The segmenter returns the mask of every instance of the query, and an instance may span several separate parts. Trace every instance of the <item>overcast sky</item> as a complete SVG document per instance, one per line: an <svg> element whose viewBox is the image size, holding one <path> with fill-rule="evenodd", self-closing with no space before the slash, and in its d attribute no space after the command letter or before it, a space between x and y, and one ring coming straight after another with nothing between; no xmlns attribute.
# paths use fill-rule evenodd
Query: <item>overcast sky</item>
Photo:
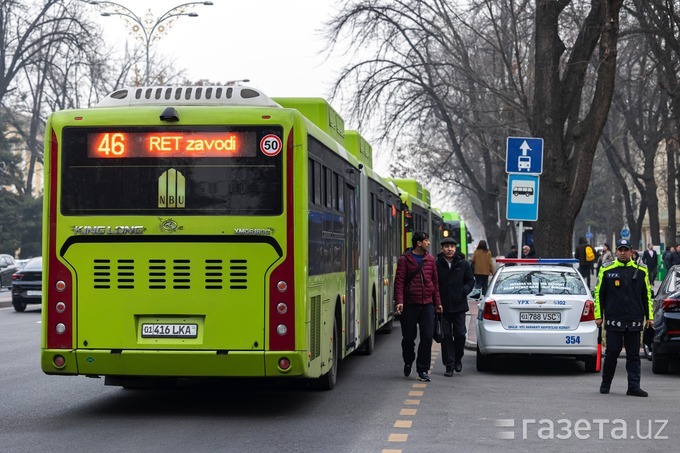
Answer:
<svg viewBox="0 0 680 453"><path fill-rule="evenodd" d="M230 80L250 79L249 85L261 90L270 96L312 96L327 97L331 85L340 66L337 59L329 61L321 53L325 44L319 32L336 11L337 0L249 0L245 1L213 0L213 6L196 5L191 11L198 13L199 17L179 17L165 35L152 46L155 52L173 57L177 68L186 68L189 80L208 79L214 82L224 83ZM150 9L156 19L175 6L186 2L162 0L121 0L117 2L127 7L142 19ZM133 42L121 17L100 17L107 38L114 47L123 49L126 39ZM94 14L98 14L106 6L90 6Z"/></svg>
<svg viewBox="0 0 680 453"><path fill-rule="evenodd" d="M163 37L153 44L153 52L173 58L178 69L185 69L188 80L207 79L217 84L233 80L250 79L246 85L259 89L270 97L321 97L327 99L338 74L347 58L337 53L330 60L324 50L326 43L321 35L324 25L338 12L340 0L213 0L213 6L196 5L191 11L196 12L199 17L179 17ZM99 17L100 11L108 9L103 6L89 6L104 30L105 39L122 52L126 42L134 44L134 37L129 34L121 17ZM124 5L142 19L150 9L156 20L175 6L186 2L163 0L121 0L116 3ZM374 144L374 167L382 174L387 174L390 156ZM336 101L332 106L344 117L346 127L353 130L355 123ZM371 131L361 130L362 135L371 142Z"/></svg>

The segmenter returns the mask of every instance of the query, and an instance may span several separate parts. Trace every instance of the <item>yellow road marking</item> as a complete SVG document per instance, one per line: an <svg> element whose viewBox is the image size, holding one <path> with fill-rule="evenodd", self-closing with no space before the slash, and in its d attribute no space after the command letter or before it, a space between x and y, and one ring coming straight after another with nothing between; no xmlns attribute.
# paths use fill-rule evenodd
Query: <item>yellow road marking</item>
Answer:
<svg viewBox="0 0 680 453"><path fill-rule="evenodd" d="M408 434L391 433L388 439L389 442L406 442L408 438Z"/></svg>
<svg viewBox="0 0 680 453"><path fill-rule="evenodd" d="M396 420L394 426L396 428L411 428L413 422L410 420Z"/></svg>

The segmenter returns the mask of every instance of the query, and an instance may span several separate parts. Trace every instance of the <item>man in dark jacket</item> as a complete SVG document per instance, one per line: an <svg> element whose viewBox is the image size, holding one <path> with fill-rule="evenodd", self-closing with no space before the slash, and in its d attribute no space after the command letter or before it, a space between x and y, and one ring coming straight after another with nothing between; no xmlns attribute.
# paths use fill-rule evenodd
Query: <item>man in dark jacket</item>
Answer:
<svg viewBox="0 0 680 453"><path fill-rule="evenodd" d="M606 351L602 374L600 393L608 394L614 376L618 358L623 347L626 349L626 368L628 380L628 388L627 395L645 397L649 394L640 388L641 366L639 354L641 332L644 326L651 327L653 323L653 314L651 292L646 267L637 263L631 259L632 251L631 242L625 239L617 240L616 259L600 267L595 293L594 315L596 324L600 327L603 322L602 315L604 314L606 330Z"/></svg>
<svg viewBox="0 0 680 453"><path fill-rule="evenodd" d="M475 281L471 267L462 254L457 253L455 241L451 238L446 238L441 241L441 252L437 257L436 261L439 284L439 291L443 309L444 331L444 337L441 343L443 364L446 368L445 376L452 377L454 371L462 372L462 360L466 338L466 313L469 309L467 296L473 289Z"/></svg>
<svg viewBox="0 0 680 453"><path fill-rule="evenodd" d="M430 242L428 234L423 232L414 232L412 236L413 248L406 251L398 260L396 273L394 290L397 314L401 314L402 342L402 354L404 362L404 376L410 376L413 361L416 360L418 380L427 382L431 380L428 373L430 368L432 344L434 329L435 312L442 313L435 259L428 252ZM415 340L419 328L420 334L420 340L418 348L417 361L415 351Z"/></svg>
<svg viewBox="0 0 680 453"><path fill-rule="evenodd" d="M654 286L653 285L656 279L658 271L658 256L657 252L653 249L653 244L650 242L647 249L642 256L642 261L647 267L650 285Z"/></svg>

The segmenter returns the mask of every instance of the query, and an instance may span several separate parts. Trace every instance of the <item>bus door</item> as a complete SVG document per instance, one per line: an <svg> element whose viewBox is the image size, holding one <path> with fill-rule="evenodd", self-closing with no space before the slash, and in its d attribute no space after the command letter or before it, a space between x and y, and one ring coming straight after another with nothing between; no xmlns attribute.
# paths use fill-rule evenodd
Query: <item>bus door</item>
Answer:
<svg viewBox="0 0 680 453"><path fill-rule="evenodd" d="M355 340L356 336L356 288L358 271L359 251L358 222L357 211L356 188L345 183L344 195L345 205L345 235L346 253L347 257L346 262L346 299L345 303L346 311L345 321L346 345L346 350L356 346Z"/></svg>
<svg viewBox="0 0 680 453"><path fill-rule="evenodd" d="M386 209L384 201L379 199L377 202L378 206L377 211L377 224L378 236L377 240L378 260L378 274L377 279L379 287L376 289L377 307L376 319L381 321L386 319L386 301L389 296L388 294L389 286L384 284L387 276L387 269L388 264L387 255L388 255L387 240Z"/></svg>

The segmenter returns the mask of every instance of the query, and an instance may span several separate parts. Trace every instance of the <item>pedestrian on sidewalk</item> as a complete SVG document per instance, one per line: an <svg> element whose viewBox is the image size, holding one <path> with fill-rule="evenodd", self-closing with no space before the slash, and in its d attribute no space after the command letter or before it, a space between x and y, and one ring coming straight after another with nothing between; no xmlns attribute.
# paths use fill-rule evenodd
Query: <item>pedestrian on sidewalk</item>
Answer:
<svg viewBox="0 0 680 453"><path fill-rule="evenodd" d="M595 255L593 247L590 245L585 237L579 237L579 244L575 251L575 258L579 260L578 271L586 281L586 283L589 289L591 288L591 275L593 271L593 266L595 263Z"/></svg>
<svg viewBox="0 0 680 453"><path fill-rule="evenodd" d="M600 268L595 291L594 317L598 327L602 326L604 314L606 330L606 351L602 373L602 380L599 393L608 394L616 370L617 360L624 345L626 350L626 367L628 382L627 395L645 397L649 394L640 388L641 366L639 353L641 332L645 326L651 327L653 323L653 316L651 292L646 267L637 263L631 259L632 251L630 240L618 239L616 246L616 259Z"/></svg>
<svg viewBox="0 0 680 453"><path fill-rule="evenodd" d="M407 249L399 259L397 265L394 290L397 314L401 315L402 341L402 355L404 362L404 375L408 377L411 373L413 361L415 360L418 380L427 382L431 380L428 373L430 368L431 352L434 331L435 311L442 314L442 308L439 291L438 280L435 258L427 252L431 241L427 233L417 231L412 234L412 248ZM420 336L417 358L415 351L415 340L419 330Z"/></svg>
<svg viewBox="0 0 680 453"><path fill-rule="evenodd" d="M473 272L476 283L475 287L480 287L482 295L486 294L489 276L493 275L494 269L492 255L485 240L480 240L476 249L473 255L472 264Z"/></svg>
<svg viewBox="0 0 680 453"><path fill-rule="evenodd" d="M454 371L461 372L467 331L466 326L466 314L469 310L467 295L474 289L475 279L471 267L463 255L457 252L456 243L452 238L446 238L441 241L441 253L438 254L436 262L440 297L443 309L444 338L441 343L443 365L446 367L445 376L449 377L453 376Z"/></svg>
<svg viewBox="0 0 680 453"><path fill-rule="evenodd" d="M651 287L656 279L658 270L658 256L657 252L653 249L653 244L650 242L642 256L642 261L647 267L648 274L649 278L650 285Z"/></svg>

